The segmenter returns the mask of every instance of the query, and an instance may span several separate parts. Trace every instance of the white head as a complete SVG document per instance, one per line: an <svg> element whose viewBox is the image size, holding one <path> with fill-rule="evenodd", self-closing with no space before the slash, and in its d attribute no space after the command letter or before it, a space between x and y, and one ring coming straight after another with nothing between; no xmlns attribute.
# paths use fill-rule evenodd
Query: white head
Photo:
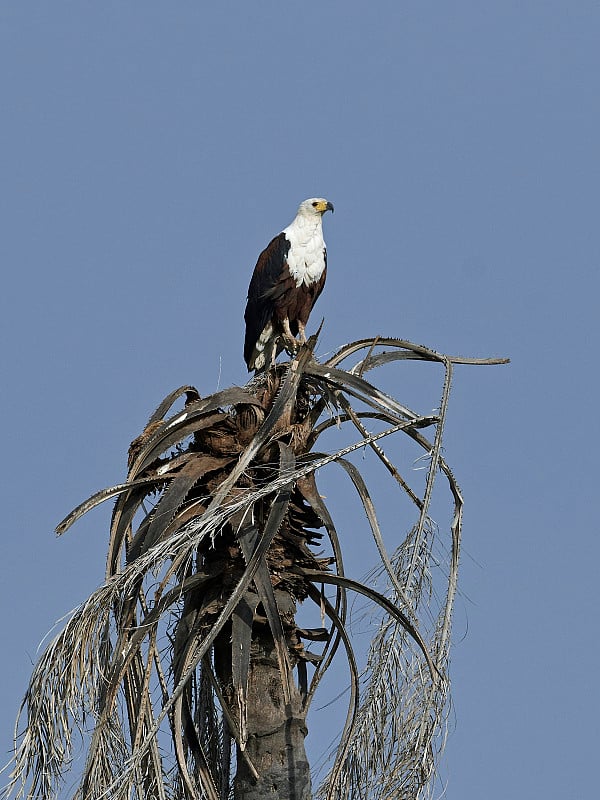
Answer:
<svg viewBox="0 0 600 800"><path fill-rule="evenodd" d="M334 207L332 203L323 198L309 198L301 203L298 209L298 216L315 217L322 217L325 212L329 210L334 211Z"/></svg>

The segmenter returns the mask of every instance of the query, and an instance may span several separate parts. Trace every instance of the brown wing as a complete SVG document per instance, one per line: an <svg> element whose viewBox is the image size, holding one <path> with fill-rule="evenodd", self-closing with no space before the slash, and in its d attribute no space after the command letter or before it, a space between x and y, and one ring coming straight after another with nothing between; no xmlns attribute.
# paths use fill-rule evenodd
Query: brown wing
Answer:
<svg viewBox="0 0 600 800"><path fill-rule="evenodd" d="M245 362L249 365L256 344L265 327L274 317L277 300L286 289L282 286L282 281L287 273L286 264L286 259L290 244L283 232L273 239L260 255L254 270L248 291L247 303L244 316L246 325L244 352Z"/></svg>

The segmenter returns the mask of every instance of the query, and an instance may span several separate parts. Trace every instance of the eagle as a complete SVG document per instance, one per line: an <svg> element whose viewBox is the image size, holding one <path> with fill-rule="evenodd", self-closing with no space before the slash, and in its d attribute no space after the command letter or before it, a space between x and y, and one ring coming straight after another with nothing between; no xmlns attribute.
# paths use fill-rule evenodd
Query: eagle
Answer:
<svg viewBox="0 0 600 800"><path fill-rule="evenodd" d="M309 198L301 203L294 219L260 254L250 282L244 318L246 325L244 356L249 371L261 372L271 366L283 348L292 353L296 352L299 345L306 342L305 328L311 311L325 284L327 267L327 256L322 227L322 217L329 210L334 211L333 204L324 198Z"/></svg>

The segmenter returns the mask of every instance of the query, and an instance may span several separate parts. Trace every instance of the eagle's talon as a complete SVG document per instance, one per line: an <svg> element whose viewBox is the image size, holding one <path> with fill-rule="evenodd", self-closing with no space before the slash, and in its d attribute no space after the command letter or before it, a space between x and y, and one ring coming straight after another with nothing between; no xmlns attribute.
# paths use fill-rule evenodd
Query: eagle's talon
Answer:
<svg viewBox="0 0 600 800"><path fill-rule="evenodd" d="M284 348L288 354L292 357L296 355L299 350L302 343L293 337L282 336Z"/></svg>

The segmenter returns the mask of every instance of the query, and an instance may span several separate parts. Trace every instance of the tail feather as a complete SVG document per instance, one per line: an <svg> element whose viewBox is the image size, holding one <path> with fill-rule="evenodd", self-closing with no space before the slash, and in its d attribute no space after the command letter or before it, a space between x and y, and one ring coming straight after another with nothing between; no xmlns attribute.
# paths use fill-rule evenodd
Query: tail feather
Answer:
<svg viewBox="0 0 600 800"><path fill-rule="evenodd" d="M273 324L270 321L265 327L258 338L249 354L248 352L249 348L246 349L245 355L248 367L248 371L262 372L269 368L274 362L282 347L279 343L279 335L275 333Z"/></svg>

